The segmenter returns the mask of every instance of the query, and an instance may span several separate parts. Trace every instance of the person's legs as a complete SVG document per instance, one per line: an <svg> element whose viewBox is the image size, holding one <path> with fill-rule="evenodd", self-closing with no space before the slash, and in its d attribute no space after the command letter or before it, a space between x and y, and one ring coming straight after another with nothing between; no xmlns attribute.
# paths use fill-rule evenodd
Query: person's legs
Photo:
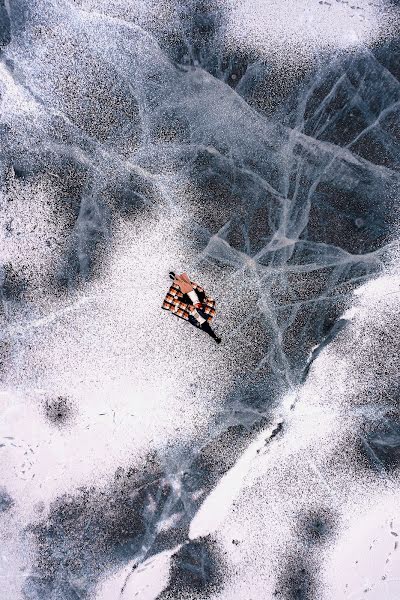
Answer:
<svg viewBox="0 0 400 600"><path fill-rule="evenodd" d="M201 325L199 323L191 314L189 317L189 322L194 326L203 330L204 331L214 339L218 344L221 343L221 338L218 337L212 329L207 320Z"/></svg>
<svg viewBox="0 0 400 600"><path fill-rule="evenodd" d="M201 325L201 329L204 331L214 339L218 344L221 342L221 338L218 337L213 330L209 324L208 321L206 321Z"/></svg>

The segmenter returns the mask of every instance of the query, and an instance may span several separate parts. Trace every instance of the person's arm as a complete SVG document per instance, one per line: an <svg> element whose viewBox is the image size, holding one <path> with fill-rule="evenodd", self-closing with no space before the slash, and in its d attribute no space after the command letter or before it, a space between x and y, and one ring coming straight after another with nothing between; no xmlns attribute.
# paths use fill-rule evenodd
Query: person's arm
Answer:
<svg viewBox="0 0 400 600"><path fill-rule="evenodd" d="M204 305L205 299L206 298L207 298L207 302L213 303L216 301L215 300L205 293L205 291L203 287L196 283L193 283L193 287L196 293L199 295L199 294L203 296L203 300L202 302Z"/></svg>
<svg viewBox="0 0 400 600"><path fill-rule="evenodd" d="M182 275L180 275L176 276L174 282L179 288L183 294L187 294L194 289L188 277L184 272Z"/></svg>

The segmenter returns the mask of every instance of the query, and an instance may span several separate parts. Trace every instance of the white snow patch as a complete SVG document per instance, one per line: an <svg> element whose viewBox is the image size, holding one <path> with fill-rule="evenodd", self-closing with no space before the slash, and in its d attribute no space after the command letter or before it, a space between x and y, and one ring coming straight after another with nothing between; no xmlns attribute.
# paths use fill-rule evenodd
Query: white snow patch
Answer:
<svg viewBox="0 0 400 600"><path fill-rule="evenodd" d="M155 600L167 585L169 580L170 567L171 557L179 550L180 545L170 550L162 552L154 556L142 563L139 567L135 567L135 562L131 561L122 569L109 577L99 584L93 600L132 600L135 598L142 600Z"/></svg>
<svg viewBox="0 0 400 600"><path fill-rule="evenodd" d="M326 591L325 596L327 600L336 599L357 600L362 592L370 600L393 600L400 597L400 515L398 509L398 491L374 496L363 506L362 501L356 502L353 507L348 507L350 517L346 526L337 540L331 552L327 554L323 569L323 577Z"/></svg>
<svg viewBox="0 0 400 600"><path fill-rule="evenodd" d="M226 0L229 17L225 35L227 45L241 47L258 51L269 58L284 63L301 61L325 50L346 49L371 44L390 35L398 18L398 14L389 2L381 0L374 1L360 0L355 3L339 0Z"/></svg>
<svg viewBox="0 0 400 600"><path fill-rule="evenodd" d="M85 294L78 292L67 301L38 300L31 319L24 314L10 324L5 336L13 349L13 358L0 399L2 415L0 429L3 457L7 465L2 481L26 518L30 519L36 503L44 502L46 506L58 495L84 485L104 485L119 466L141 464L148 451L162 451L175 441L183 442L206 434L209 421L218 409L230 384L231 372L220 349L209 336L162 310L161 305L169 284L168 272L172 269L180 270L190 258L190 252L180 245L179 218L160 217L134 226L121 224L112 255L96 282L85 285ZM68 397L72 408L71 421L64 427L58 427L46 420L43 404L59 397Z"/></svg>

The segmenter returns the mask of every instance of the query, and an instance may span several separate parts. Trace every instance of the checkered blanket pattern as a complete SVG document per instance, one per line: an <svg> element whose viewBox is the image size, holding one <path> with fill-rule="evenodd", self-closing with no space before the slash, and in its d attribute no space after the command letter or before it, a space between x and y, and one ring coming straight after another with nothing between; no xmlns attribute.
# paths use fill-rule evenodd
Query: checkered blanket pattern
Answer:
<svg viewBox="0 0 400 600"><path fill-rule="evenodd" d="M169 289L162 305L162 309L168 310L177 316L186 320L189 320L189 316L196 310L194 306L184 301L184 296L178 286L174 282ZM201 312L209 323L216 314L215 305L215 300L211 298L207 295L202 287L192 281L191 283L194 289L200 297L204 296L202 303L202 307Z"/></svg>

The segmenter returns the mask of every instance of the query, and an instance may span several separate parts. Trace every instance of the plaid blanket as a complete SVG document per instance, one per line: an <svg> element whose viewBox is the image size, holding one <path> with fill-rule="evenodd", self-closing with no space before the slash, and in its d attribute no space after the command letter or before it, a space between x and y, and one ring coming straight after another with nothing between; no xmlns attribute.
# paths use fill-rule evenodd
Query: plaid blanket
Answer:
<svg viewBox="0 0 400 600"><path fill-rule="evenodd" d="M179 287L174 282L169 289L162 305L162 309L168 310L180 318L187 320L191 320L194 318L192 314L196 309L187 295L182 293ZM215 305L215 300L208 296L203 288L194 282L190 282L202 303L202 308L198 311L209 323L216 314Z"/></svg>

